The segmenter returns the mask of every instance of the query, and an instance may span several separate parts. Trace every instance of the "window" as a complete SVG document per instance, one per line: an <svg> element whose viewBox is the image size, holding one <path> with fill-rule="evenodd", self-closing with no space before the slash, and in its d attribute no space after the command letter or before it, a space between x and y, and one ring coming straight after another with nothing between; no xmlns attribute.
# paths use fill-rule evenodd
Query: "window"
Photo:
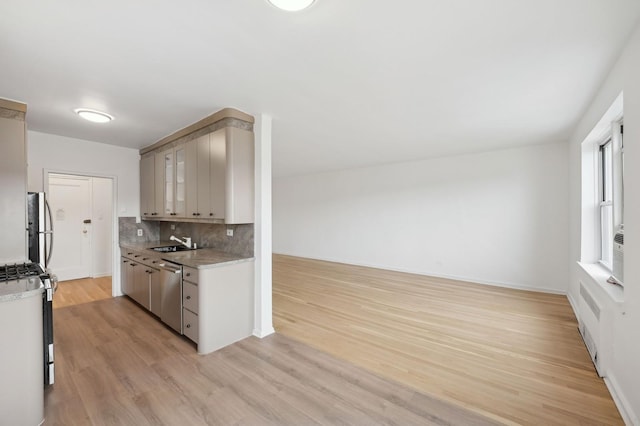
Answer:
<svg viewBox="0 0 640 426"><path fill-rule="evenodd" d="M600 262L609 269L612 269L613 253L613 240L614 234L623 224L623 169L624 153L622 136L623 132L623 126L621 121L617 121L611 126L611 130L599 146L598 155L598 179L600 236Z"/></svg>
<svg viewBox="0 0 640 426"><path fill-rule="evenodd" d="M610 138L603 144L599 147L599 189L600 195L599 199L600 215L600 239L601 243L600 252L600 261L611 270L612 264L613 212L613 177L612 142Z"/></svg>

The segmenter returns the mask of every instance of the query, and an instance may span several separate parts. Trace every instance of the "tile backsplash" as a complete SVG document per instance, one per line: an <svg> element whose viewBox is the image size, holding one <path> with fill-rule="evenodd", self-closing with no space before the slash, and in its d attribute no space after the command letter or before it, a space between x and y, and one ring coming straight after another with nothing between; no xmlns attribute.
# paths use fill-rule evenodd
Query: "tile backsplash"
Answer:
<svg viewBox="0 0 640 426"><path fill-rule="evenodd" d="M119 217L119 243L142 243L154 241L158 241L160 238L160 227L158 222L146 221L141 221L141 223L136 223L136 217ZM143 234L141 237L137 236L137 230L142 228Z"/></svg>
<svg viewBox="0 0 640 426"><path fill-rule="evenodd" d="M177 222L160 222L160 240L164 241L168 241L171 235L178 237L191 237L193 242L202 248L211 248L238 255L248 257L254 257L254 224L233 225ZM233 237L227 236L227 229L233 229ZM175 229L171 229L171 225L175 225Z"/></svg>
<svg viewBox="0 0 640 426"><path fill-rule="evenodd" d="M192 242L201 248L212 248L244 257L254 257L254 224L232 225L200 223L144 221L140 223L135 223L135 217L119 217L119 243L141 243L157 241L168 241L171 235L178 237L192 237ZM233 229L233 236L227 236L227 229ZM137 237L137 229L142 229L143 236ZM171 229L172 224L176 229Z"/></svg>

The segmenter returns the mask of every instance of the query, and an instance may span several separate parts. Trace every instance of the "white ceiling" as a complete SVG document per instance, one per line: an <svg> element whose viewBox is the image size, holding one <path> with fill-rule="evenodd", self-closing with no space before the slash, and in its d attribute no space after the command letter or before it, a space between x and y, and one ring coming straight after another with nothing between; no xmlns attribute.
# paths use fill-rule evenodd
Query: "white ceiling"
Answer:
<svg viewBox="0 0 640 426"><path fill-rule="evenodd" d="M263 0L114 0L107 2L91 0L19 0L0 3L0 97L27 102L29 129L139 149L223 107L231 106L252 114L268 113L274 117L273 166L275 175L287 175L408 160L512 146L565 140L620 52L640 16L639 0L317 0L310 9L297 13L280 12ZM116 116L116 121L102 126L83 121L71 112L79 106L104 110Z"/></svg>

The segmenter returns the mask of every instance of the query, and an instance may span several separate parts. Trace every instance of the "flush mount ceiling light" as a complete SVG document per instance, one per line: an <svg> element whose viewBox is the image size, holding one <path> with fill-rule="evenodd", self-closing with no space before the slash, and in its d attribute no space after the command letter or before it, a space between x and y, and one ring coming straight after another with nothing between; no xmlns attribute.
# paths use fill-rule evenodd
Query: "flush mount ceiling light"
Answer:
<svg viewBox="0 0 640 426"><path fill-rule="evenodd" d="M283 10L288 11L299 11L304 9L310 6L315 0L268 0L271 4Z"/></svg>
<svg viewBox="0 0 640 426"><path fill-rule="evenodd" d="M100 111L84 108L74 109L74 112L81 117L89 121L97 123L106 123L112 121L114 117L106 113Z"/></svg>

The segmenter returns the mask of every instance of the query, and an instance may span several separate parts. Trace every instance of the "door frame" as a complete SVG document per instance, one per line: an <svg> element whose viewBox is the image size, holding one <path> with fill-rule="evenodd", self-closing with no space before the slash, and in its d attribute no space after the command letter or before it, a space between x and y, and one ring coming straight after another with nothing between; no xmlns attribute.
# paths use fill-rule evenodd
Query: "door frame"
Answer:
<svg viewBox="0 0 640 426"><path fill-rule="evenodd" d="M119 249L116 243L118 240L118 231L119 227L118 222L117 208L118 202L117 193L118 185L117 176L108 174L104 174L92 172L74 171L59 169L53 169L43 168L43 188L45 193L48 193L49 187L49 174L57 174L91 178L103 178L112 180L112 226L111 247L112 257L112 297L120 296L120 280L114 278L119 270Z"/></svg>

